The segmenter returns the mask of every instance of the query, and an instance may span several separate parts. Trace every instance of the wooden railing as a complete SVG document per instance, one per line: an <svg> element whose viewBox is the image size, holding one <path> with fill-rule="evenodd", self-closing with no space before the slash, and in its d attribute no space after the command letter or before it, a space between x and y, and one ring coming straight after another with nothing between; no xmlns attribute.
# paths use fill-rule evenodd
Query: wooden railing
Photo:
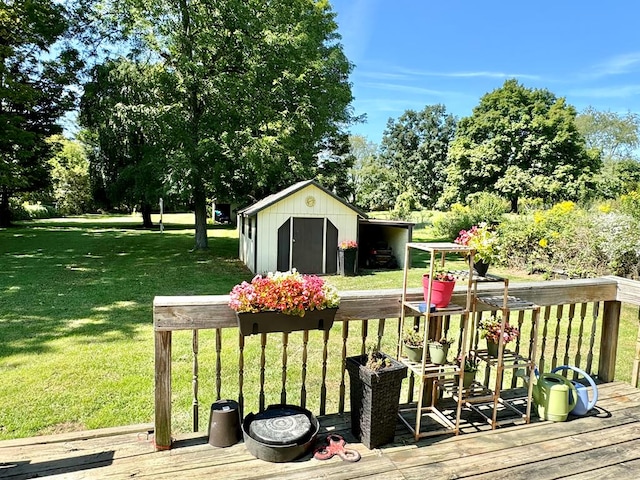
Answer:
<svg viewBox="0 0 640 480"><path fill-rule="evenodd" d="M394 348L398 343L401 290L341 292L341 302L333 329L324 333L313 332L314 341L310 341L309 331L302 334L258 334L257 364L248 361L247 337L231 335L237 340L223 342L223 331L238 328L235 313L229 308L227 295L211 296L160 297L154 298L155 362L155 442L158 449L171 448L172 363L172 331L192 330L192 403L193 431L199 429L199 330L215 331L215 397L220 400L223 387L223 371L237 371L237 381L230 390L237 392L241 410L245 407L246 380L250 377L259 383L249 385L252 392L259 391L256 408L262 410L274 391L281 389L276 403L286 403L292 389L288 369L299 370L299 389L295 396L304 408L309 389L319 389L318 414L327 414L327 404L335 405L338 413L345 412L345 360L347 356L362 354L370 343ZM539 326L541 345L536 355L537 363L547 371L558 365L571 364L580 367L603 382L614 381L622 302L640 306L640 283L615 277L594 279L510 284L509 294L534 302L542 308ZM280 350L281 374L279 379L265 373L270 344ZM640 359L640 330L631 381L637 387ZM339 351L338 379L330 378L328 366L330 357L334 364ZM484 284L479 286L481 294L500 294L501 287ZM409 300L421 298L422 293L416 289L409 293ZM453 302L464 300L463 291L454 292ZM301 339L301 346L290 345L290 338ZM342 338L331 341L330 335L340 332ZM296 354L292 361L289 352ZM311 377L311 363L315 368ZM369 333L370 326L376 331Z"/></svg>

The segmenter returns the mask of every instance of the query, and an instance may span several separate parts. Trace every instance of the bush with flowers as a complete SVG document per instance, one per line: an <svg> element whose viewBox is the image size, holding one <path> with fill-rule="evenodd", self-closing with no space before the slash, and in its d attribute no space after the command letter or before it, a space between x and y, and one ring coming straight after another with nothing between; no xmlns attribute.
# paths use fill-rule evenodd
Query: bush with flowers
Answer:
<svg viewBox="0 0 640 480"><path fill-rule="evenodd" d="M474 258L475 263L480 260L487 264L492 263L497 255L497 234L492 230L484 222L477 225L475 225L468 230L461 230L458 237L455 239L455 243L470 247L476 251Z"/></svg>
<svg viewBox="0 0 640 480"><path fill-rule="evenodd" d="M489 341L495 343L499 343L500 336L503 335L503 341L505 344L515 340L519 335L519 331L517 327L511 325L507 322L504 327L504 331L501 331L501 326L502 318L499 316L492 316L480 320L479 325L479 329L481 338L485 338Z"/></svg>
<svg viewBox="0 0 640 480"><path fill-rule="evenodd" d="M307 310L320 310L337 307L341 301L336 288L319 277L314 275L302 275L294 269L286 272L269 272L266 276L256 275L250 283L244 282L235 286L230 293L229 306L238 313L253 313L265 311L276 311L289 315L304 316Z"/></svg>
<svg viewBox="0 0 640 480"><path fill-rule="evenodd" d="M354 240L342 240L344 241L340 242L339 247L340 250L344 250L357 249L357 242Z"/></svg>

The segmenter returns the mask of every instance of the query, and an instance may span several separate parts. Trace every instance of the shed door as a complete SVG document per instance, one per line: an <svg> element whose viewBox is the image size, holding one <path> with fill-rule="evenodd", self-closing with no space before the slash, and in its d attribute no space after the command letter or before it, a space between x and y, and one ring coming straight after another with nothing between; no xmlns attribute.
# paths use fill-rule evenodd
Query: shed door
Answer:
<svg viewBox="0 0 640 480"><path fill-rule="evenodd" d="M297 218L293 217L293 224L292 249L292 267L297 269L300 273L307 273L314 274L323 273L323 251L324 229L324 218Z"/></svg>

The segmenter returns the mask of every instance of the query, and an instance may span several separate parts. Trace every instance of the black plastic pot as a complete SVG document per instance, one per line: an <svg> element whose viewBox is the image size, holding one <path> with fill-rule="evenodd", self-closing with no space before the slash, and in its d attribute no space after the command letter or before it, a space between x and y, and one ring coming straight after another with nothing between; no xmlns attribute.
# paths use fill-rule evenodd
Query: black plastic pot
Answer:
<svg viewBox="0 0 640 480"><path fill-rule="evenodd" d="M316 418L310 411L294 405L277 404L268 406L265 411L256 414L250 413L245 418L242 424L244 442L249 452L257 458L267 461L280 463L294 460L306 454L312 449L319 430L319 424Z"/></svg>

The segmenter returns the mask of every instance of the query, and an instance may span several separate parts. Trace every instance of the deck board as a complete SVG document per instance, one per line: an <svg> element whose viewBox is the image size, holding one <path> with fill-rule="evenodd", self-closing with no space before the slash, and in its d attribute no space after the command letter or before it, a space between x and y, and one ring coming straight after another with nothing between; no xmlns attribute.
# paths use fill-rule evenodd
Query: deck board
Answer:
<svg viewBox="0 0 640 480"><path fill-rule="evenodd" d="M242 442L227 448L211 447L202 432L178 435L171 450L155 452L149 433L149 424L4 441L0 442L0 479L14 480L46 476L52 479L116 479L133 478L156 479L260 479L307 480L315 478L385 480L436 478L470 478L549 479L553 478L598 479L637 479L640 471L640 390L620 382L600 385L600 396L595 413L560 423L542 422L535 418L530 425L505 426L493 431L479 431L487 428L469 428L458 436L447 435L423 438L416 443L409 431L398 422L396 441L379 449L369 450L351 436L349 429L349 415L328 415L321 418L321 439L329 432L342 433L353 448L363 455L358 463L348 463L336 458L320 462L309 455L295 462L271 463L256 459L247 450Z"/></svg>

